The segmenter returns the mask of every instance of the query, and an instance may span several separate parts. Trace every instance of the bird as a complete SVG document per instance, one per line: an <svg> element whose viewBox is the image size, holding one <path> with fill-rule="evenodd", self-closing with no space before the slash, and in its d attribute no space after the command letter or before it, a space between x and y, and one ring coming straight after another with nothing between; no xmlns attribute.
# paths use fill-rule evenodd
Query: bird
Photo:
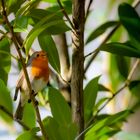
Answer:
<svg viewBox="0 0 140 140"><path fill-rule="evenodd" d="M47 53L44 51L37 51L33 53L29 59L26 66L27 71L31 85L31 87L35 94L36 95L37 93L45 88L49 80L49 67ZM18 106L15 113L14 118L18 120L22 120L23 115L24 107L26 103L31 101L30 96L30 91L27 84L26 79L24 74L23 69L22 69L19 75L16 86L15 90L14 101L16 101L19 92L20 90L20 98Z"/></svg>

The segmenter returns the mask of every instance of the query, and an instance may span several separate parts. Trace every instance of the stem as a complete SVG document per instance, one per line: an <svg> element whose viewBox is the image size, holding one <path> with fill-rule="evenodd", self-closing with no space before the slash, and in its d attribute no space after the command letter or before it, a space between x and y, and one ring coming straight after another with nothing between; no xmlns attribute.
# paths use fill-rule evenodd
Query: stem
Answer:
<svg viewBox="0 0 140 140"><path fill-rule="evenodd" d="M56 35L54 39L56 44L57 44L58 51L60 60L61 68L61 73L62 77L68 81L69 81L69 77L68 73L69 75L70 62L69 58L68 49L66 38L66 35L64 34L59 34L61 35Z"/></svg>
<svg viewBox="0 0 140 140"><path fill-rule="evenodd" d="M71 98L72 112L72 116L73 120L77 125L79 130L78 133L80 134L84 129L84 118L83 99L83 89L84 63L84 30L85 12L84 10L85 0L73 0L72 14L72 16L74 27L75 30L72 33L72 45L73 49L72 58L72 66L71 85ZM84 138L83 134L80 139L81 140L85 139Z"/></svg>
<svg viewBox="0 0 140 140"><path fill-rule="evenodd" d="M112 36L115 32L120 26L122 24L118 23L119 24L115 26L112 30L106 37L98 47L96 50L86 55L85 58L93 54L94 54L90 59L87 64L85 68L85 74L86 72L93 61L96 57L100 51L100 49Z"/></svg>
<svg viewBox="0 0 140 140"><path fill-rule="evenodd" d="M0 110L2 111L6 114L13 120L14 120L14 118L12 113L7 110L4 106L0 105ZM30 130L30 128L20 120L15 120L17 122L26 130Z"/></svg>
<svg viewBox="0 0 140 140"><path fill-rule="evenodd" d="M140 62L140 60L138 59L137 59L132 68L127 78L127 81L130 81L133 75L135 70L136 70L137 67Z"/></svg>
<svg viewBox="0 0 140 140"><path fill-rule="evenodd" d="M85 68L85 72L86 72L93 61L99 53L100 51L100 47L104 45L112 36L120 26L121 24L120 22L117 26L116 24L116 28L115 26L113 29L102 42L96 50L86 55L85 58L93 54L94 54L90 59L87 64ZM136 8L139 6L140 2L140 0L136 2L133 4L133 7Z"/></svg>
<svg viewBox="0 0 140 140"><path fill-rule="evenodd" d="M109 102L113 99L124 89L129 86L131 79L136 69L140 62L140 60L138 59L137 59L132 68L127 78L127 80L126 80L124 85L118 90L114 93L112 97L107 100L106 102L96 113L89 121L87 124L86 128L95 120L98 114L99 113L104 109Z"/></svg>
<svg viewBox="0 0 140 140"><path fill-rule="evenodd" d="M36 101L34 95L33 97L32 90L31 83L30 83L28 74L26 69L26 65L23 59L22 55L20 51L20 47L15 34L13 30L13 28L10 23L8 19L7 14L5 8L6 8L5 5L4 0L1 0L2 6L2 11L3 17L6 23L9 28L10 32L11 33L13 42L18 53L20 61L22 65L23 70L25 77L29 90L30 98L32 102L36 112L37 118L37 120L40 126L42 134L45 140L46 140L47 136L43 125L41 119L39 110L37 104L36 106Z"/></svg>
<svg viewBox="0 0 140 140"><path fill-rule="evenodd" d="M70 82L69 84L70 78L70 62L69 58L68 47L66 38L66 34L64 32L63 34L57 35L54 37L55 43L56 44L57 44L58 51L60 60L61 68L61 73L57 79L58 85L60 90L62 94L66 100L66 101L70 103L70 95L71 97L70 93L71 95L70 90Z"/></svg>
<svg viewBox="0 0 140 140"><path fill-rule="evenodd" d="M90 0L88 4L87 8L86 12L87 11L85 15L86 15L85 18L85 22L89 14L90 10L89 10L93 2L93 0Z"/></svg>
<svg viewBox="0 0 140 140"><path fill-rule="evenodd" d="M60 0L57 0L58 3L60 7L61 8L64 15L70 24L73 29L74 29L74 26L69 17L67 13L61 3Z"/></svg>

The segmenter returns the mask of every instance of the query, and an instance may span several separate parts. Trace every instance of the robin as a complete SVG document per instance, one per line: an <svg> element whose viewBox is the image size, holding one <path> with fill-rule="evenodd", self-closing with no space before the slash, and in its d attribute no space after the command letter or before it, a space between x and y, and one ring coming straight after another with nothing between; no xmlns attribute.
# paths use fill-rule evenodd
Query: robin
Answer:
<svg viewBox="0 0 140 140"><path fill-rule="evenodd" d="M47 85L49 78L49 71L48 60L47 55L45 51L36 51L38 52L34 52L30 58L27 64L27 71L31 85L32 89L34 92L36 94L43 89ZM30 99L29 90L24 74L23 70L22 69L19 75L19 78L18 78L16 87L15 92L14 100L18 99L17 98L18 93L20 90L20 99L15 115L15 119L20 119L21 121L23 114L23 112L25 104L26 103L31 101Z"/></svg>

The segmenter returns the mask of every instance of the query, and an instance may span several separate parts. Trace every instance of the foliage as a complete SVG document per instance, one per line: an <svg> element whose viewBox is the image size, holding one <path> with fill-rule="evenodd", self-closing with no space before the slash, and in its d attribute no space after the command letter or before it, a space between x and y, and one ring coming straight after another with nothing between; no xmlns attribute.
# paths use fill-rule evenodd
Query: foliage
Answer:
<svg viewBox="0 0 140 140"><path fill-rule="evenodd" d="M85 42L85 47L94 41L100 36L105 34L107 30L112 30L107 40L98 47L95 51L90 53L90 55L101 51L113 54L111 58L112 65L111 69L116 75L119 80L117 80L117 84L112 80L113 85L112 88L114 92L114 86L116 92L113 94L111 89L107 88L105 84L99 84L99 80L102 75L98 76L86 81L88 83L83 90L84 113L85 129L82 133L78 135L78 129L77 124L73 122L71 106L69 106L62 93L65 87L70 92L69 80L65 81L61 75L62 64L61 57L66 52L59 48L60 47L55 41L56 35L70 35L69 32L73 30L70 23L64 18L63 12L56 0L32 0L28 1L20 0L7 0L5 3L7 15L13 14L14 18L10 22L19 45L21 40L22 41L20 50L24 56L28 56L36 38L40 48L47 52L53 75L50 80L51 86L46 88L39 98L40 102L44 102L42 107L46 109L46 104L49 103L52 116L46 116L42 121L44 127L47 135L50 140L72 140L80 138L82 134L85 134L85 140L107 140L112 137L121 130L121 127L123 123L131 113L131 107L112 115L110 114L100 114L102 110L111 99L116 98L114 94L118 94L118 86L123 80L123 83L130 82L126 84L133 95L140 96L133 90L139 86L139 79L134 80L128 79L129 72L132 68L130 63L133 58L140 59L140 18L134 7L127 3L119 4L118 11L119 20L108 21L102 24L95 29L91 29L91 34L89 34ZM0 115L1 118L10 125L14 126L13 121L15 120L10 118L10 114L13 114L13 104L9 89L8 80L9 72L12 65L11 61L12 57L17 59L17 56L12 56L10 49L14 39L9 34L10 30L4 18L3 13L0 14L0 22L2 27L0 31L1 36L0 43ZM34 108L31 104L27 104L24 113L22 123L28 126L29 130L23 130L16 139L19 140L42 139L42 135L38 137L38 132L42 129L37 126L36 116ZM112 37L114 32L118 35L117 29L121 26L123 27L123 31L126 31L129 37L123 42L118 39L114 41L107 42ZM62 0L61 2L67 14L71 16L72 14L72 4L70 0ZM66 50L68 51L67 60L71 62L72 57L69 45L66 39ZM47 7L40 8L38 5L43 2L48 3ZM105 92L111 93L112 98L106 96ZM103 93L102 98L98 99L101 91ZM125 140L126 138L126 133L121 132ZM69 77L67 72L65 77ZM23 38L21 34L25 34ZM85 55L85 62L87 57ZM60 76L60 81L58 76ZM136 136L131 136L137 138ZM86 77L86 70L85 75Z"/></svg>

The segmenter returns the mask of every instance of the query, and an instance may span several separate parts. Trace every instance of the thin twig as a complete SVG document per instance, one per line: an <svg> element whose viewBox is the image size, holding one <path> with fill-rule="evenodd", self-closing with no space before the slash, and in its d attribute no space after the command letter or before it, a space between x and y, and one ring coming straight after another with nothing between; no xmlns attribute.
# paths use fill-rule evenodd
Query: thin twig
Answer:
<svg viewBox="0 0 140 140"><path fill-rule="evenodd" d="M74 28L74 26L67 13L60 1L61 0L57 0L58 3L60 7L61 8L64 15L70 24L73 30Z"/></svg>
<svg viewBox="0 0 140 140"><path fill-rule="evenodd" d="M140 4L140 0L136 0L138 1L133 1L135 2L131 5L135 8L138 8L136 7Z"/></svg>
<svg viewBox="0 0 140 140"><path fill-rule="evenodd" d="M125 82L125 83L119 90L114 93L112 97L107 100L107 101L96 113L89 121L85 127L85 130L78 135L75 140L78 140L81 136L82 135L88 131L92 126L91 123L96 120L96 119L98 115L110 101L116 97L116 95L117 95L124 89L129 86L130 82L131 79L137 67L140 62L140 59L137 59L135 63L134 64L134 65L131 70L128 76L126 81Z"/></svg>
<svg viewBox="0 0 140 140"><path fill-rule="evenodd" d="M20 51L20 47L18 42L17 41L16 35L15 34L13 30L13 28L10 23L7 16L6 9L5 5L4 0L1 0L2 4L2 11L3 17L6 23L9 28L11 35L12 35L12 39L14 43L19 56L19 58L23 68L23 70L25 77L29 90L30 98L32 102L36 112L37 118L37 120L40 126L42 134L45 140L47 139L47 136L43 125L41 119L39 110L37 104L36 106L36 101L34 95L33 97L32 90L31 83L30 83L28 74L26 69L26 65L23 59L22 55Z"/></svg>
<svg viewBox="0 0 140 140"><path fill-rule="evenodd" d="M70 86L70 82L65 80L60 73L59 76L64 83L69 86Z"/></svg>
<svg viewBox="0 0 140 140"><path fill-rule="evenodd" d="M118 28L118 26L119 28L121 24L119 22L110 32L105 38L101 44L99 45L97 49L92 52L91 52L85 56L84 55L85 58L93 54L98 52L99 53L101 47L111 38L114 33Z"/></svg>
<svg viewBox="0 0 140 140"><path fill-rule="evenodd" d="M130 81L133 75L135 70L140 62L140 59L137 59L132 68L127 78L128 81Z"/></svg>
<svg viewBox="0 0 140 140"><path fill-rule="evenodd" d="M101 47L110 39L116 30L120 27L120 23L117 24L119 25L116 25L106 37L103 41L98 47L97 49L83 57L85 58L93 54L94 54L88 62L86 66L85 67L85 73L87 71L90 65L94 59L95 59L99 52Z"/></svg>
<svg viewBox="0 0 140 140"><path fill-rule="evenodd" d="M93 54L94 54L90 59L87 64L85 68L85 72L86 72L93 61L96 57L100 51L100 48L109 40L119 27L120 27L121 23L118 23L118 25L116 25L113 29L102 42L98 47L97 49L90 53L85 56L85 58ZM137 8L140 3L140 0L135 3L133 5L134 8Z"/></svg>
<svg viewBox="0 0 140 140"><path fill-rule="evenodd" d="M119 90L114 93L112 97L107 100L106 102L96 113L89 121L87 124L87 128L91 123L92 122L96 119L96 118L98 114L99 113L103 110L110 101L116 97L116 95L117 95L124 89L129 86L131 79L136 69L140 62L140 59L137 59L133 66L132 67L132 68L128 76L126 81L125 82L125 83Z"/></svg>
<svg viewBox="0 0 140 140"><path fill-rule="evenodd" d="M89 10L93 2L93 0L90 0L88 4L85 16L85 22L89 14L90 10Z"/></svg>
<svg viewBox="0 0 140 140"><path fill-rule="evenodd" d="M12 113L7 110L4 106L0 105L0 110L4 112L6 114L13 120L14 120L20 124L25 130L30 130L30 128L25 124L23 124L25 123L20 120L15 120Z"/></svg>

